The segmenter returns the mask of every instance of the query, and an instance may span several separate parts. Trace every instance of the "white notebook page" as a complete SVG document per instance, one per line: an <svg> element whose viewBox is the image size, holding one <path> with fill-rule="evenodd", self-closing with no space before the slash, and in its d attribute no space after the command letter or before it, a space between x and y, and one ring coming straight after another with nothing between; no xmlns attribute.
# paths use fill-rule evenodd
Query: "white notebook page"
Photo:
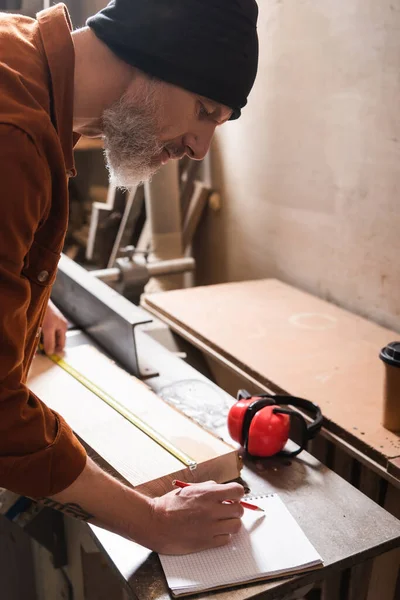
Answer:
<svg viewBox="0 0 400 600"><path fill-rule="evenodd" d="M170 589L177 595L215 588L220 586L233 585L259 579L291 573L322 564L322 559L277 494L254 498L251 501L264 509L265 513L245 509L242 528L238 534L232 536L232 540L227 546L183 556L174 556L160 555L161 563Z"/></svg>

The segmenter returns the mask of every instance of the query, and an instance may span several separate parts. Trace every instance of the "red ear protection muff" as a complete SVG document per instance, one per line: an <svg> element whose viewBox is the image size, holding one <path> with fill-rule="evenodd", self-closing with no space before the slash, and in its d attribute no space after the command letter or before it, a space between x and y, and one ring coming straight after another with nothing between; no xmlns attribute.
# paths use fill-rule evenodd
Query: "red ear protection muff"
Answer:
<svg viewBox="0 0 400 600"><path fill-rule="evenodd" d="M232 439L241 444L250 455L260 457L268 457L278 454L289 456L296 456L307 447L307 443L320 431L323 419L320 408L310 401L298 397L278 395L272 396L265 394L252 396L244 390L239 390L237 402L231 408L228 415L228 429ZM297 420L300 427L300 436L301 440L298 448L291 452L283 450L288 440L290 428L290 422L292 418ZM314 419L309 425L299 412L288 408L282 408L280 404L302 408L313 415Z"/></svg>

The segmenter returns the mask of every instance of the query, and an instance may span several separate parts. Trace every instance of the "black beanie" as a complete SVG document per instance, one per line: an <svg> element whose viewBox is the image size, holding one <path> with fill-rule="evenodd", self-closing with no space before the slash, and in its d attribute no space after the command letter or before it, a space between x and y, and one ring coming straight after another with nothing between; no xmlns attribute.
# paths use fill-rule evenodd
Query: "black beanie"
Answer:
<svg viewBox="0 0 400 600"><path fill-rule="evenodd" d="M107 7L87 20L87 24L99 39L105 43L120 59L150 75L227 106L234 110L232 119L239 117L255 80L258 62L258 49L257 26L258 8L255 0L112 0Z"/></svg>

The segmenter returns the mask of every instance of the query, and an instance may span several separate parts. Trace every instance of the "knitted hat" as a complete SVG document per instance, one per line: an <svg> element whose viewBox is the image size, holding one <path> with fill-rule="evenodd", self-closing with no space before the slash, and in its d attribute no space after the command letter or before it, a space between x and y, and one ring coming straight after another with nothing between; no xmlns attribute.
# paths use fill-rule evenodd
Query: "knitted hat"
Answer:
<svg viewBox="0 0 400 600"><path fill-rule="evenodd" d="M233 109L232 120L239 117L255 80L258 62L258 47L257 26L258 8L255 0L112 0L107 7L87 20L87 24L99 39L103 42L122 60L148 74L229 107Z"/></svg>

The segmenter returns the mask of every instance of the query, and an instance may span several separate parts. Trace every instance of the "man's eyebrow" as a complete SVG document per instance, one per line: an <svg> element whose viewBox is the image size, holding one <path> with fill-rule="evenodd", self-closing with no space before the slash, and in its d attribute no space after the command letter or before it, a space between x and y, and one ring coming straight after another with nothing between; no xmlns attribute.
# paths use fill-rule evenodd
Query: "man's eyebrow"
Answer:
<svg viewBox="0 0 400 600"><path fill-rule="evenodd" d="M230 119L234 111L228 108L221 105L216 102L211 100L204 97L200 97L201 103L202 101L206 108L209 112L209 118L215 121L220 125L221 125Z"/></svg>
<svg viewBox="0 0 400 600"><path fill-rule="evenodd" d="M232 115L233 111L234 110L229 110L228 112L223 108L220 106L216 106L214 110L210 116L216 121L220 124L222 124L229 120Z"/></svg>

